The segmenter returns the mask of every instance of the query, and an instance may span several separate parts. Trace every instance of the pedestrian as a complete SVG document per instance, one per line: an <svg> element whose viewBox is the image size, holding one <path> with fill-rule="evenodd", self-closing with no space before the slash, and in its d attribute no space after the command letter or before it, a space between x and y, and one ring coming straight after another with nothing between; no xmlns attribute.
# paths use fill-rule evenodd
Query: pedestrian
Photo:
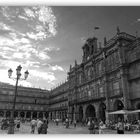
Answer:
<svg viewBox="0 0 140 140"><path fill-rule="evenodd" d="M91 134L95 134L95 124L93 120L90 120L89 127L89 133Z"/></svg>
<svg viewBox="0 0 140 140"><path fill-rule="evenodd" d="M41 128L43 123L40 118L37 123L37 126L38 134L42 133L41 132Z"/></svg>
<svg viewBox="0 0 140 140"><path fill-rule="evenodd" d="M36 120L34 119L32 119L31 122L30 126L31 124L31 133L33 133L34 135L35 131L35 128L37 124Z"/></svg>
<svg viewBox="0 0 140 140"><path fill-rule="evenodd" d="M124 134L124 125L123 121L119 118L118 120L117 129L117 134Z"/></svg>
<svg viewBox="0 0 140 140"><path fill-rule="evenodd" d="M102 120L99 122L99 134L103 134L103 128L104 124Z"/></svg>
<svg viewBox="0 0 140 140"><path fill-rule="evenodd" d="M17 125L17 129L19 132L20 124L20 119L17 120L17 124L16 127Z"/></svg>
<svg viewBox="0 0 140 140"><path fill-rule="evenodd" d="M65 123L66 121L66 128L69 128L69 121L67 117Z"/></svg>
<svg viewBox="0 0 140 140"><path fill-rule="evenodd" d="M77 122L78 121L74 120L74 128L76 128Z"/></svg>
<svg viewBox="0 0 140 140"><path fill-rule="evenodd" d="M81 126L85 126L85 121L86 120L82 119Z"/></svg>
<svg viewBox="0 0 140 140"><path fill-rule="evenodd" d="M57 127L59 123L59 119L57 117L56 121L56 125Z"/></svg>
<svg viewBox="0 0 140 140"><path fill-rule="evenodd" d="M47 134L48 125L47 120L44 120L42 126L41 125L41 129L40 132L41 130L40 134Z"/></svg>

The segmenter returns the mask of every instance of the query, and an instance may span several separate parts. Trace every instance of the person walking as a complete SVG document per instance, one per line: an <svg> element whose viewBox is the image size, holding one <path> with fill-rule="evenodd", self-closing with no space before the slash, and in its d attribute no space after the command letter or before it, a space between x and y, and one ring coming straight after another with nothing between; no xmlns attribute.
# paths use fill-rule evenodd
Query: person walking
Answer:
<svg viewBox="0 0 140 140"><path fill-rule="evenodd" d="M77 122L78 121L74 120L74 128L76 128Z"/></svg>
<svg viewBox="0 0 140 140"><path fill-rule="evenodd" d="M35 132L35 128L37 124L36 120L34 119L32 119L30 124L31 126L31 133L34 134Z"/></svg>
<svg viewBox="0 0 140 140"><path fill-rule="evenodd" d="M104 124L102 120L99 122L99 134L103 134L103 128Z"/></svg>
<svg viewBox="0 0 140 140"><path fill-rule="evenodd" d="M48 124L47 120L44 120L42 126L41 125L41 129L40 132L41 130L40 134L47 134Z"/></svg>
<svg viewBox="0 0 140 140"><path fill-rule="evenodd" d="M20 119L17 119L17 125L16 125L18 132L20 128Z"/></svg>
<svg viewBox="0 0 140 140"><path fill-rule="evenodd" d="M66 128L69 128L69 119L67 117L65 123L66 121Z"/></svg>
<svg viewBox="0 0 140 140"><path fill-rule="evenodd" d="M38 134L42 133L41 132L41 128L43 123L40 118L37 123L37 126Z"/></svg>
<svg viewBox="0 0 140 140"><path fill-rule="evenodd" d="M90 120L89 127L89 134L95 134L95 124L93 120Z"/></svg>
<svg viewBox="0 0 140 140"><path fill-rule="evenodd" d="M124 124L122 120L120 119L118 120L117 129L117 134L124 134Z"/></svg>

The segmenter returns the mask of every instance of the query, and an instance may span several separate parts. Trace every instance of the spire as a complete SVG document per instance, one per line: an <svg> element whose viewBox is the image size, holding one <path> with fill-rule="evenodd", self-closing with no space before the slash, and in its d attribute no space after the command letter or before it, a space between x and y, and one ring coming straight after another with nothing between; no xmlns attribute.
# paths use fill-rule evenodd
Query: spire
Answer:
<svg viewBox="0 0 140 140"><path fill-rule="evenodd" d="M104 37L104 47L106 45L107 41L106 37Z"/></svg>
<svg viewBox="0 0 140 140"><path fill-rule="evenodd" d="M120 32L119 26L117 26L117 34L121 33Z"/></svg>

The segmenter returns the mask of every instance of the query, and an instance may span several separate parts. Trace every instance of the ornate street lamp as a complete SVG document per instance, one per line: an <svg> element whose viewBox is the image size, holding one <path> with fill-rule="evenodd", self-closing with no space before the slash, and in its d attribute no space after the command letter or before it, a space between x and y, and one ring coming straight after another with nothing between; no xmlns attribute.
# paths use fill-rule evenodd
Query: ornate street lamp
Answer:
<svg viewBox="0 0 140 140"><path fill-rule="evenodd" d="M16 78L12 78L11 75L12 77L12 71L13 73L12 69L10 69L8 70L8 74L9 78L14 79L12 80L16 80L15 91L13 104L11 117L9 123L8 135L9 134L14 134L14 117L15 107L17 94L18 80L26 80L29 74L29 72L27 71L25 71L24 76L24 78L21 78L21 69L22 69L21 65L19 65L16 70Z"/></svg>

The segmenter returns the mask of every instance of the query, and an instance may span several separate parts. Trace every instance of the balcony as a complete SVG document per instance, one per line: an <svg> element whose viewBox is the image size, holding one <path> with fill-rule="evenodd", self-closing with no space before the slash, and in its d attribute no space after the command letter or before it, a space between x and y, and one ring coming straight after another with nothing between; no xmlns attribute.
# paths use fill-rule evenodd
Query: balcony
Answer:
<svg viewBox="0 0 140 140"><path fill-rule="evenodd" d="M72 105L77 103L86 102L94 100L98 100L102 98L105 98L105 93L103 93L99 95L98 94L94 94L94 97L93 95L89 96L85 96L80 98L79 96L77 99L71 100L69 101L69 105Z"/></svg>
<svg viewBox="0 0 140 140"><path fill-rule="evenodd" d="M57 103L61 102L69 100L68 99L68 97L62 97L62 98L54 100L50 100L49 104L51 104L49 105Z"/></svg>
<svg viewBox="0 0 140 140"><path fill-rule="evenodd" d="M62 106L58 107L51 107L47 110L49 111L53 111L64 110L68 109L68 106Z"/></svg>

